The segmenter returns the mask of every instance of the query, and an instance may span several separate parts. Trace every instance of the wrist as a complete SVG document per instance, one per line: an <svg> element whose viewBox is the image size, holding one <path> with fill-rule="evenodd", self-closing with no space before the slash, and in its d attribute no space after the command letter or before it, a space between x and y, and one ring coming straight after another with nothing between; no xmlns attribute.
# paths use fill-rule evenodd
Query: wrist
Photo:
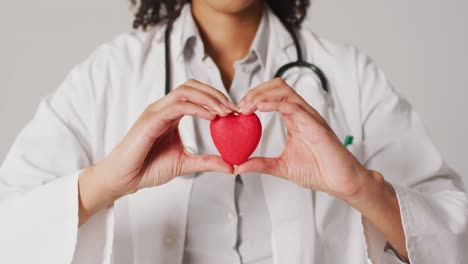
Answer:
<svg viewBox="0 0 468 264"><path fill-rule="evenodd" d="M396 197L393 187L385 181L384 177L379 172L370 170L366 170L362 175L363 179L358 191L351 196L344 199L346 203L353 207L361 212L367 208L372 206L372 204L380 203Z"/></svg>
<svg viewBox="0 0 468 264"><path fill-rule="evenodd" d="M347 203L361 213L364 218L377 229L400 255L407 259L408 257L408 252L406 248L406 242L397 194L395 190L391 184L384 180L384 177L378 172L374 171L370 171L368 180L359 193L352 199L346 200Z"/></svg>
<svg viewBox="0 0 468 264"><path fill-rule="evenodd" d="M79 193L80 224L84 223L86 220L99 211L109 207L114 203L117 198L112 193L110 189L107 184L106 185L102 174L100 171L98 166L90 166L83 169L83 170L79 177L78 183Z"/></svg>

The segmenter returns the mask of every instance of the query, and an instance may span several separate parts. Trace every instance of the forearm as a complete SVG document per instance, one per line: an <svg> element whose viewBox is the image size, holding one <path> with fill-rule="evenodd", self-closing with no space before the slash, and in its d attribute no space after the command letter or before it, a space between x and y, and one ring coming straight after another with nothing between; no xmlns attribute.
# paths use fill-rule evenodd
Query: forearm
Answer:
<svg viewBox="0 0 468 264"><path fill-rule="evenodd" d="M99 177L100 173L97 167L91 166L84 169L80 175L78 183L79 192L79 226L83 225L86 221L99 211L111 206L117 198L112 196L111 192L109 190L101 179L103 177Z"/></svg>
<svg viewBox="0 0 468 264"><path fill-rule="evenodd" d="M345 201L361 213L375 228L381 232L383 236L402 257L408 258L408 253L406 247L405 235L403 228L398 200L394 188L387 182L386 182L381 174L374 171L370 171L369 179L358 195Z"/></svg>

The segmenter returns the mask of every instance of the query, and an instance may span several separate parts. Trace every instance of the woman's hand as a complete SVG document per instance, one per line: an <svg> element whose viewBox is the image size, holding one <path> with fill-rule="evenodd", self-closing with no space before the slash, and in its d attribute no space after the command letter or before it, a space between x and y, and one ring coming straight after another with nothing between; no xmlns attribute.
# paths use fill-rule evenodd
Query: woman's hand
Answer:
<svg viewBox="0 0 468 264"><path fill-rule="evenodd" d="M344 147L327 123L313 107L309 105L290 87L282 79L274 79L253 89L245 96L240 105L240 111L246 115L257 110L264 112L280 112L287 128L287 137L285 149L279 158L253 158L236 168L238 173L257 172L278 176L294 182L307 188L322 191L341 199L357 210L384 235L385 239L404 257L408 257L398 201L395 191L391 185L385 181L380 173L368 170Z"/></svg>
<svg viewBox="0 0 468 264"><path fill-rule="evenodd" d="M143 188L158 186L166 183L178 176L193 173L207 171L215 171L227 173L232 173L233 168L218 156L210 155L196 155L188 153L185 149L179 136L178 125L181 119L186 115L199 117L208 120L214 119L216 115L225 116L237 109L235 105L219 91L207 85L192 80L179 87L163 98L149 106L139 118L122 141L112 152L108 157L98 164L84 170L80 178L80 192L83 211L91 211L87 215L93 214L104 206L108 206L121 197L127 194L133 193Z"/></svg>
<svg viewBox="0 0 468 264"><path fill-rule="evenodd" d="M245 95L239 106L242 113L249 114L257 110L264 112L279 112L282 117L287 128L286 146L281 156L277 158L253 158L236 168L238 173L255 172L268 174L287 179L307 188L322 191L343 199L351 199L360 193L361 189L369 178L371 173L343 146L341 142L319 113L302 98L282 79L278 78L258 86Z"/></svg>

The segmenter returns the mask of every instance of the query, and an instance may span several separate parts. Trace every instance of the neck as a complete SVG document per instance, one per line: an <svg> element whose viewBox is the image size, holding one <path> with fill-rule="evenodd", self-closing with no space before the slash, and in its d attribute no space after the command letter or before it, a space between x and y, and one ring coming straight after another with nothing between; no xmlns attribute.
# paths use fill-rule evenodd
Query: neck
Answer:
<svg viewBox="0 0 468 264"><path fill-rule="evenodd" d="M263 9L263 1L256 1L250 6L241 11L234 13L229 13L216 10L204 1L192 0L192 14L197 24L204 43L206 52L212 57L215 62L227 60L233 62L241 59L246 56L254 39L261 20Z"/></svg>

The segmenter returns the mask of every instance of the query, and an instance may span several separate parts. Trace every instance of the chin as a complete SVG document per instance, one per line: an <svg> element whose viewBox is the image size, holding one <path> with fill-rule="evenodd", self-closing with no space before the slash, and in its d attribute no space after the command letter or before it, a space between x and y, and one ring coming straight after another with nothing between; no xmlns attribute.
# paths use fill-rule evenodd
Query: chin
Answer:
<svg viewBox="0 0 468 264"><path fill-rule="evenodd" d="M206 5L215 10L219 12L221 12L229 14L237 14L247 12L254 6L257 5L262 4L263 0L192 0L192 2L196 2L200 4Z"/></svg>

